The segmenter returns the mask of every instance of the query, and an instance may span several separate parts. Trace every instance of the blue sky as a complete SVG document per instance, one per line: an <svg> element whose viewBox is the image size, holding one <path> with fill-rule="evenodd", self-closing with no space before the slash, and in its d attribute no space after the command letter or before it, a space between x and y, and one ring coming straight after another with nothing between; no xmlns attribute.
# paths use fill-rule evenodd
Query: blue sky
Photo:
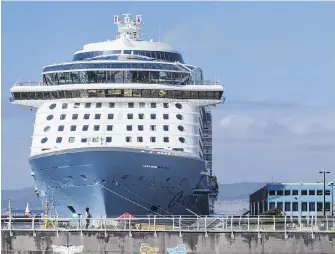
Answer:
<svg viewBox="0 0 335 254"><path fill-rule="evenodd" d="M182 52L187 62L202 67L208 80L218 77L225 87L227 102L214 109L214 169L221 183L251 181L320 181L317 171L324 168L331 171L335 165L335 34L332 27L335 22L335 3L300 2L236 2L142 2L2 2L2 168L2 189L14 189L32 185L28 161L30 144L33 131L34 115L26 108L10 104L8 99L10 86L17 80L40 80L42 66L50 64L70 60L74 52L85 44L114 38L116 31L112 15L125 13L142 14L144 22L143 28L144 38L164 41L169 43Z"/></svg>

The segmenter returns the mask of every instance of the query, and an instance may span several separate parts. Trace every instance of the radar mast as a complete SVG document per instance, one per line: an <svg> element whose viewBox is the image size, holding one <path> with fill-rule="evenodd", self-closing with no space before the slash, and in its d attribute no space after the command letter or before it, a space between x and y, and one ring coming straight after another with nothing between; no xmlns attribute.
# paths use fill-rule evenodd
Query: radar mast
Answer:
<svg viewBox="0 0 335 254"><path fill-rule="evenodd" d="M142 23L142 16L140 15L136 15L136 19L132 21L131 13L126 13L128 14L121 14L124 16L124 20L122 22L117 14L114 17L114 24L118 24L118 33L116 37L117 39L134 40L142 40L141 27Z"/></svg>

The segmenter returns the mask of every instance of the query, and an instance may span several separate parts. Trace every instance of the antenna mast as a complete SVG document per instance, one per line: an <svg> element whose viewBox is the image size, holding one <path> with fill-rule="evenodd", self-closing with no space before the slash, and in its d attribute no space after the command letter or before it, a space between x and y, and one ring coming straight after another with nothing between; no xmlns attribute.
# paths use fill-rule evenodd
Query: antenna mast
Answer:
<svg viewBox="0 0 335 254"><path fill-rule="evenodd" d="M126 14L122 14L124 17L124 21L122 22L117 14L114 17L114 24L118 24L118 34L116 37L117 39L132 40L142 40L141 27L142 23L143 23L141 15L136 15L136 19L134 20L131 19L131 15L132 14L128 13Z"/></svg>

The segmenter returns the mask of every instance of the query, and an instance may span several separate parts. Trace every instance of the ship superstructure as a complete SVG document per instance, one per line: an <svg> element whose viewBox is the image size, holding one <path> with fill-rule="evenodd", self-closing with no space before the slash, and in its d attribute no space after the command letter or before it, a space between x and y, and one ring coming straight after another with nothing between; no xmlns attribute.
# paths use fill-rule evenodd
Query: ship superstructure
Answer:
<svg viewBox="0 0 335 254"><path fill-rule="evenodd" d="M136 214L152 213L162 215L181 214L209 214L214 212L214 204L218 191L217 184L212 174L212 138L210 106L223 102L223 87L217 82L204 81L202 69L185 63L180 52L165 43L143 40L141 31L142 17L137 15L135 21L127 14L122 22L118 16L114 16L114 22L118 27L117 39L88 44L75 53L72 61L45 66L42 71L43 81L36 83L16 83L11 89L13 103L37 108L30 156L29 160L37 191L42 198L47 198L52 205L56 206L58 213L83 214L87 206L95 217L119 215L125 212Z"/></svg>

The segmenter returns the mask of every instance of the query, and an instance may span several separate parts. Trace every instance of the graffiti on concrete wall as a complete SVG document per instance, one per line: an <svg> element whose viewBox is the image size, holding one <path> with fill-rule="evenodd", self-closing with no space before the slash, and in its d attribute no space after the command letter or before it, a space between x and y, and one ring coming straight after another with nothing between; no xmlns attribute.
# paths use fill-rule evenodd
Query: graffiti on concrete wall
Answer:
<svg viewBox="0 0 335 254"><path fill-rule="evenodd" d="M188 253L186 251L186 246L184 244L180 244L175 247L171 248L167 248L168 254L184 254Z"/></svg>
<svg viewBox="0 0 335 254"><path fill-rule="evenodd" d="M69 246L63 245L61 246L51 245L52 248L54 253L68 254L81 253L82 253L84 247L83 245L79 246Z"/></svg>
<svg viewBox="0 0 335 254"><path fill-rule="evenodd" d="M142 243L140 249L140 254L158 254L159 248L153 247L152 247L149 245L145 243Z"/></svg>

